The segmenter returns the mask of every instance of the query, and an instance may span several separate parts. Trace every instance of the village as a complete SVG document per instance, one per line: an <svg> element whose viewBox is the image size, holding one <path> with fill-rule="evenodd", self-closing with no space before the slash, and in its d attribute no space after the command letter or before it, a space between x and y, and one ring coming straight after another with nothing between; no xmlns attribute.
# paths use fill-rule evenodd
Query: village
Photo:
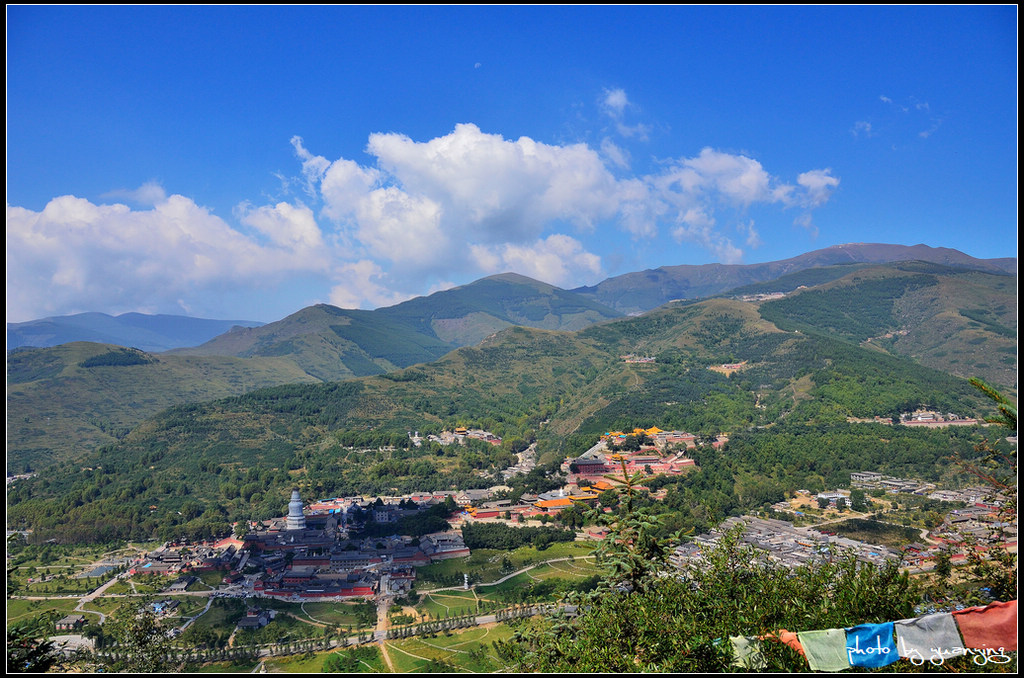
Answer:
<svg viewBox="0 0 1024 678"><path fill-rule="evenodd" d="M600 494L621 486L622 475L645 477L686 474L697 466L685 453L698 445L697 435L653 428L606 432L592 448L560 464L566 482L558 489L536 495L508 496L509 487L412 493L399 496L330 498L305 503L297 489L292 492L287 517L248 525L243 536L224 539L212 544L168 544L133 563L130 572L160 574L177 577L167 590L188 587L190 572L225 571L224 590L231 594L295 601L366 599L402 596L415 588L416 569L437 561L470 556L459 528L475 522L494 522L512 526L558 523L560 512L571 507L597 508ZM942 526L901 550L835 535L826 524L840 519L851 502L851 490L825 491L815 495L802 491L771 508L778 514L807 518L809 505L836 513L816 526L796 527L791 521L768 517L744 516L728 519L718 529L678 548L672 561L682 568L699 559L702 547L715 544L732 528L742 532L741 541L761 550L766 558L792 567L844 551L869 564L892 560L908 568L927 568L941 552L956 553L965 532L988 547L1016 548L1016 526L999 522L1000 500L986 497L981 489L939 490L932 484L867 471L851 473L850 488L892 495L904 494L962 503L964 507L949 511ZM453 529L412 536L388 533L404 519L429 511L444 518ZM444 444L456 444L468 435L485 440L498 438L486 432L459 429L435 437ZM579 530L578 540L601 538L605 532L594 528ZM520 465L533 468L533 447L520 456ZM729 440L719 435L708 443L719 448ZM370 525L375 536L364 534Z"/></svg>
<svg viewBox="0 0 1024 678"><path fill-rule="evenodd" d="M557 522L559 513L572 506L596 507L600 493L617 488L616 475L641 473L646 477L683 474L696 467L684 452L696 446L697 437L686 432L639 428L627 433L616 431L604 434L596 445L578 457L565 459L561 467L567 481L558 489L539 494L522 494L514 501L506 495L511 488L500 484L491 488L412 493L399 496L329 498L305 503L297 489L291 493L288 516L245 526L243 535L205 544L167 544L130 564L129 574L159 574L174 578L166 591L186 589L198 572L225 571L224 590L232 594L292 600L338 600L402 596L414 588L417 566L470 555L459 528L471 522L498 522L513 526ZM392 534L388 528L426 511L443 517L454 529L413 536ZM489 441L501 440L485 431L458 429L431 438L442 444L457 444L467 436ZM502 476L532 471L536 462L534 446L519 454L519 462ZM580 532L580 539L600 537L600 531ZM727 441L721 436L712 443L718 447ZM366 536L368 524L376 536Z"/></svg>

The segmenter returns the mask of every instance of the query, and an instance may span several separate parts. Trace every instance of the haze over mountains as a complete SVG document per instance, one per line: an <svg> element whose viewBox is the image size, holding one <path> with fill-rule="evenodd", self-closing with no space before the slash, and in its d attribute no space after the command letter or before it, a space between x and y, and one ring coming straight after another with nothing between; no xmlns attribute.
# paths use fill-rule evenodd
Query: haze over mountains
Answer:
<svg viewBox="0 0 1024 678"><path fill-rule="evenodd" d="M263 324L255 321L206 319L175 315L150 315L139 313L126 313L115 316L96 312L90 312L64 316L51 317L25 322L7 324L7 350L23 346L48 347L78 341L86 341L134 347L145 351L156 352L198 345L237 326L254 327Z"/></svg>
<svg viewBox="0 0 1024 678"><path fill-rule="evenodd" d="M243 394L256 388L285 384L325 382L388 374L414 365L435 362L459 347L478 346L497 332L506 346L520 335L501 332L515 326L574 333L596 325L618 327L624 310L656 305L666 296L728 290L733 301L700 302L703 316L728 311L746 319L737 329L749 343L755 334L799 331L906 360L958 377L980 376L1016 393L1016 259L977 260L952 250L922 246L852 245L819 250L787 261L746 266L674 267L613 278L583 292L568 291L515 274L502 274L375 311L347 310L323 304L305 308L281 320L258 327L235 327L198 345L162 353L126 352L111 343L71 343L49 348L21 348L8 354L8 464L45 465L114 441L165 407ZM623 341L616 351L656 353L670 348L664 341L700 342L708 324L680 320L658 344ZM560 365L526 389L546 387L542 382L580 366ZM786 298L745 302L741 296L784 292ZM156 315L150 325L128 318L150 331L175 319ZM597 398L567 419L578 422L602 399ZM465 383L446 382L446 389L465 390ZM617 304L619 311L601 303L595 297ZM891 257L901 263L873 263ZM425 401L447 411L450 405Z"/></svg>

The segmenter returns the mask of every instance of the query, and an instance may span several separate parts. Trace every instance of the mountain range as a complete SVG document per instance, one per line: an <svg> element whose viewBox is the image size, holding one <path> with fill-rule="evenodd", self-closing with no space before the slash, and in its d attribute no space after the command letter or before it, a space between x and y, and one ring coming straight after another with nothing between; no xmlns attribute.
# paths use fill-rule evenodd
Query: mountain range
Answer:
<svg viewBox="0 0 1024 678"><path fill-rule="evenodd" d="M924 261L952 267L1017 275L1017 258L978 259L953 249L922 245L909 246L886 244L850 243L817 250L788 259L758 264L740 265L713 264L668 266L615 276L593 286L576 288L574 291L624 313L644 312L673 300L715 296L745 285L769 281L803 270L835 265L905 261Z"/></svg>
<svg viewBox="0 0 1024 678"><path fill-rule="evenodd" d="M663 306L665 296L707 293L728 296L700 308L726 308L743 316L746 334L802 333L819 335L873 352L913 359L916 363L960 377L980 376L1016 392L1016 259L977 260L950 249L885 245L847 245L813 252L782 262L744 266L669 267L609 279L595 287L569 291L514 274L491 276L470 284L373 311L347 310L325 305L310 306L277 322L247 327L232 321L228 330L197 345L163 352L129 351L109 343L74 342L48 348L20 348L8 354L8 468L49 465L123 438L131 429L166 407L239 395L260 387L395 375L378 383L396 388L412 365L462 359L498 340L526 336L508 332L509 328L524 327L582 336L619 331L670 316L653 311L628 324L622 313ZM699 343L704 323L675 327L677 345L623 342L617 349L624 353L681 350L686 338ZM471 371L460 384L446 382L443 410L458 409L469 381L481 378ZM580 424L603 399L583 400L570 420ZM148 325L130 316L130 327L173 327L173 317L157 316ZM563 364L536 378L540 389L545 380L574 369ZM579 398L588 391L583 380L578 391L559 395L560 400ZM185 337L185 330L172 329L167 336ZM402 417L410 426L421 420L411 415ZM875 260L892 258L901 263L877 264ZM463 352L440 360L459 347Z"/></svg>
<svg viewBox="0 0 1024 678"><path fill-rule="evenodd" d="M255 327L263 324L255 321L205 319L176 315L150 315L139 313L126 313L115 316L94 312L52 317L25 322L7 324L7 351L20 347L47 347L79 341L113 344L138 348L145 351L156 352L198 345L236 327Z"/></svg>

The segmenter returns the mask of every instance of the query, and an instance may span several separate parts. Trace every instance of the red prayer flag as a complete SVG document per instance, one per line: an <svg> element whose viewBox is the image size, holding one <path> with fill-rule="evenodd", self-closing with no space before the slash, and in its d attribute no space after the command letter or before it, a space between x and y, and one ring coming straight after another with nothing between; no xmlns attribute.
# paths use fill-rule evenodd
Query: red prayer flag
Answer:
<svg viewBox="0 0 1024 678"><path fill-rule="evenodd" d="M976 649L1001 648L1006 651L1017 651L1017 600L1006 602L995 602L985 606L976 606L952 612L961 633L965 647Z"/></svg>

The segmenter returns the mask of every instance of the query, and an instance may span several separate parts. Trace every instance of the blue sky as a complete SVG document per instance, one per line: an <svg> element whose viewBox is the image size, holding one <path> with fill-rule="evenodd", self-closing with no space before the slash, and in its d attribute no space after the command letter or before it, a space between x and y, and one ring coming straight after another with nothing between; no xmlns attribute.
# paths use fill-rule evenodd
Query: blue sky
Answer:
<svg viewBox="0 0 1024 678"><path fill-rule="evenodd" d="M770 261L849 241L949 246L980 258L1017 256L1017 7L973 7L55 7L7 7L7 322L85 311L166 313L272 321L316 302L371 309L510 269L569 289L622 273L665 265Z"/></svg>

